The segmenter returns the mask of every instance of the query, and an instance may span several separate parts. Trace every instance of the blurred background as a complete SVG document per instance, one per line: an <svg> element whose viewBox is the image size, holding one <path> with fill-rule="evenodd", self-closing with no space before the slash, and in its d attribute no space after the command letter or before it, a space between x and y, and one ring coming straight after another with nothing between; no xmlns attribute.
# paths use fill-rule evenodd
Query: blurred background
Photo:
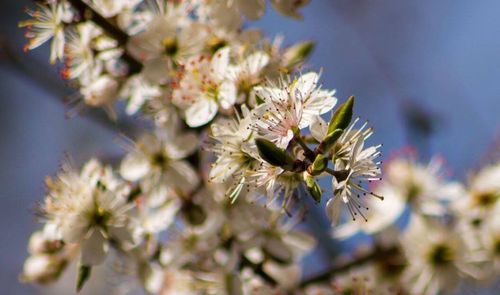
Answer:
<svg viewBox="0 0 500 295"><path fill-rule="evenodd" d="M271 38L277 34L285 35L285 44L306 40L317 41L317 47L308 64L311 68L323 71L322 78L325 88L336 88L340 101L351 95L357 96L356 114L369 120L375 128L374 142L382 142L385 157L407 145L416 146L423 161L436 153L444 156L453 178L465 180L469 171L478 168L488 155L499 150L500 112L500 0L469 1L465 0L314 0L304 11L304 20L299 22L284 18L269 9L263 19L249 25L259 27ZM69 120L66 116L71 107L60 102L61 98L72 94L72 90L59 78L58 69L48 63L48 47L26 53L22 50L25 41L22 29L17 28L18 21L25 19L24 7L33 5L30 1L18 0L14 1L2 0L0 4L0 161L0 294L40 294L42 289L18 283L18 277L27 254L26 247L30 233L38 227L34 212L37 203L42 200L44 191L43 177L55 174L61 159L68 153L76 164L93 156L106 157L121 152L115 140L121 128L100 124L102 113L86 112ZM492 286L463 286L457 294L497 294ZM318 269L318 258L312 257L305 262L308 270ZM73 285L74 276L68 275L69 285ZM324 220L311 220L320 224Z"/></svg>

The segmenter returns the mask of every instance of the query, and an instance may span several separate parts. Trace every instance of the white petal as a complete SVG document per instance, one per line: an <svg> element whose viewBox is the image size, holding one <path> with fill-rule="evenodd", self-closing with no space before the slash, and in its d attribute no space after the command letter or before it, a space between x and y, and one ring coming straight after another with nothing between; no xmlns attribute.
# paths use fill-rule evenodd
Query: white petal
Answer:
<svg viewBox="0 0 500 295"><path fill-rule="evenodd" d="M266 5L265 0L256 0L252 1L246 0L237 0L238 8L239 11L248 18L252 20L254 20L258 19L264 15Z"/></svg>
<svg viewBox="0 0 500 295"><path fill-rule="evenodd" d="M142 178L147 175L150 170L150 163L148 159L144 155L137 153L131 153L126 156L122 161L120 167L120 173L123 178L129 181L136 181Z"/></svg>
<svg viewBox="0 0 500 295"><path fill-rule="evenodd" d="M169 163L169 169L165 173L165 180L172 188L179 189L186 193L190 192L198 185L199 181L198 175L191 165L185 161L173 161Z"/></svg>
<svg viewBox="0 0 500 295"><path fill-rule="evenodd" d="M270 255L284 261L290 261L291 258L292 260L292 254L288 247L286 246L282 240L276 237L270 237L268 238L267 238L263 247Z"/></svg>
<svg viewBox="0 0 500 295"><path fill-rule="evenodd" d="M315 116L323 114L333 109L333 108L337 102L337 98L333 96L335 92L333 91L327 91L322 90L318 91L314 91L304 103L303 108L303 112L302 117L299 128L304 128L310 125L312 121Z"/></svg>
<svg viewBox="0 0 500 295"><path fill-rule="evenodd" d="M331 221L333 226L334 225L338 224L340 217L341 210L342 206L342 201L340 197L339 196L335 196L329 200L328 201L326 205L326 212L328 217Z"/></svg>
<svg viewBox="0 0 500 295"><path fill-rule="evenodd" d="M317 73L313 72L309 72L300 76L295 83L291 93L295 94L297 90L303 97L304 98L308 97L313 91L315 88L317 84L319 79L319 75Z"/></svg>
<svg viewBox="0 0 500 295"><path fill-rule="evenodd" d="M353 236L358 233L359 233L360 229L360 227L358 223L352 222L348 222L334 228L333 233L333 238L341 240L345 240Z"/></svg>
<svg viewBox="0 0 500 295"><path fill-rule="evenodd" d="M281 287L287 288L291 288L297 284L300 278L301 274L301 270L299 266L295 264L287 265L281 265L275 262L269 261L271 262L266 262L263 266L264 271L279 283Z"/></svg>
<svg viewBox="0 0 500 295"><path fill-rule="evenodd" d="M88 229L87 224L84 219L79 216L72 216L74 217L69 217L65 220L62 221L62 225L60 229L61 231L61 236L64 241L70 243L75 243L80 241L85 235Z"/></svg>
<svg viewBox="0 0 500 295"><path fill-rule="evenodd" d="M237 171L240 169L241 165L237 163L230 157L222 156L216 161L211 170L209 176L212 181L216 183L223 183Z"/></svg>
<svg viewBox="0 0 500 295"><path fill-rule="evenodd" d="M218 105L213 99L207 98L202 98L192 105L185 111L186 119L186 123L191 127L198 127L203 125L209 122L214 118L217 113L218 109Z"/></svg>
<svg viewBox="0 0 500 295"><path fill-rule="evenodd" d="M211 65L211 70L214 76L220 80L223 80L226 75L226 70L228 69L229 61L230 48L228 47L224 47L226 48L219 49L215 54L212 60Z"/></svg>
<svg viewBox="0 0 500 295"><path fill-rule="evenodd" d="M328 130L328 126L327 122L322 119L320 115L314 117L311 125L310 126L310 131L312 136L319 142L320 142L326 137Z"/></svg>
<svg viewBox="0 0 500 295"><path fill-rule="evenodd" d="M263 52L259 51L252 54L245 59L244 64L244 68L249 72L245 73L251 75L255 75L257 74L268 64L270 59L268 55Z"/></svg>
<svg viewBox="0 0 500 295"><path fill-rule="evenodd" d="M230 109L234 104L236 100L236 96L237 92L236 86L232 82L228 81L224 81L219 87L218 100L220 104L223 109Z"/></svg>
<svg viewBox="0 0 500 295"><path fill-rule="evenodd" d="M185 133L178 135L174 136L171 141L167 141L165 144L165 149L167 154L169 158L174 159L180 159L185 158L193 153L197 149L199 144L199 140L195 133L189 132L191 133Z"/></svg>
<svg viewBox="0 0 500 295"><path fill-rule="evenodd" d="M181 206L181 203L179 199L170 200L170 201L162 206L153 210L149 211L143 225L148 232L155 233L162 231L168 228L172 224L175 219L175 217Z"/></svg>
<svg viewBox="0 0 500 295"><path fill-rule="evenodd" d="M255 88L254 86L254 91L257 96L263 100L268 103L272 103L274 101L282 101L287 99L288 98L288 94L287 92L283 90L278 88L268 87L256 86Z"/></svg>
<svg viewBox="0 0 500 295"><path fill-rule="evenodd" d="M283 237L283 241L297 253L300 255L307 253L317 244L316 240L312 236L308 234L303 232L295 231L296 232L291 232L286 235Z"/></svg>
<svg viewBox="0 0 500 295"><path fill-rule="evenodd" d="M99 230L94 230L90 237L82 241L81 249L82 253L82 257L81 259L83 265L96 265L101 264L104 260L109 247L106 240Z"/></svg>
<svg viewBox="0 0 500 295"><path fill-rule="evenodd" d="M164 58L157 58L144 62L144 67L142 71L143 76L147 81L155 84L158 83L162 84L167 82L169 79L169 75L172 67L170 61Z"/></svg>

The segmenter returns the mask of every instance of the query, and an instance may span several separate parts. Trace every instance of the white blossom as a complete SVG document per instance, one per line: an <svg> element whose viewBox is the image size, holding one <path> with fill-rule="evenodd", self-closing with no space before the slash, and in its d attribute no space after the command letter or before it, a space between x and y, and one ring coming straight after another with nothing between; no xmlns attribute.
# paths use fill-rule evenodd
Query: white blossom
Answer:
<svg viewBox="0 0 500 295"><path fill-rule="evenodd" d="M73 17L65 2L59 3L55 2L49 2L47 6L39 4L37 6L37 10L32 10L28 9L27 13L33 18L19 23L19 26L28 28L26 35L29 41L25 48L26 50L30 49L31 50L36 48L51 39L52 39L51 47L50 62L55 63L57 59L61 60L64 56L65 37L64 22L69 20Z"/></svg>
<svg viewBox="0 0 500 295"><path fill-rule="evenodd" d="M294 135L294 130L306 128L311 124L316 116L330 111L338 100L333 96L335 92L333 91L322 90L317 84L320 76L317 73L312 72L302 75L289 83L282 79L279 85L273 85L262 87L255 87L255 93L264 103L253 110L256 121L254 124L258 134L267 138L273 142L279 147L286 148L288 144Z"/></svg>
<svg viewBox="0 0 500 295"><path fill-rule="evenodd" d="M429 295L440 294L442 290L446 290L450 291L457 287L457 282L461 277L468 276L473 277L479 273L473 256L467 250L464 244L451 228L439 224L435 222L426 221L417 215L412 215L409 228L402 237L402 245L406 256L409 262L408 265L404 271L402 279L403 283L410 294L424 294Z"/></svg>
<svg viewBox="0 0 500 295"><path fill-rule="evenodd" d="M173 92L173 103L184 110L185 119L187 124L191 127L198 127L208 123L213 119L220 110L231 110L236 100L236 84L227 78L226 71L229 64L229 60L230 48L223 48L216 52L214 56L210 58L204 55L197 56L190 59L186 63L180 79Z"/></svg>
<svg viewBox="0 0 500 295"><path fill-rule="evenodd" d="M128 227L129 218L127 212L131 209L131 205L127 203L127 189L111 172L108 167L104 167L98 162L94 160L87 163L79 173L67 167L54 179L48 179L47 184L49 191L43 210L48 220L56 225L63 241L67 243L75 243L80 245L82 254L82 264L87 265L96 265L103 262L110 247L110 241L112 240L125 246L133 243Z"/></svg>
<svg viewBox="0 0 500 295"><path fill-rule="evenodd" d="M379 146L371 146L365 149L364 146L364 138L358 137L350 149L347 160L340 158L335 159L335 171L338 171L338 175L334 175L332 179L332 185L334 192L334 197L327 202L327 213L332 222L336 223L340 215L340 209L341 203L345 204L349 210L351 216L354 221L358 215L366 220L363 210L367 209L365 204L361 201L361 197L368 195L373 196L383 201L383 197L364 188L361 182L366 181L373 181L380 180L380 176L381 172L378 166L380 163L376 162L376 158L381 154L378 150Z"/></svg>
<svg viewBox="0 0 500 295"><path fill-rule="evenodd" d="M133 149L123 160L120 167L120 173L126 180L133 181L140 181L143 192L152 200L149 200L155 204L161 204L171 196L178 194L188 194L192 192L198 184L200 180L194 168L184 159L195 151L198 145L198 141L194 133L189 133L177 134L175 130L167 130L155 134L146 134L138 141Z"/></svg>

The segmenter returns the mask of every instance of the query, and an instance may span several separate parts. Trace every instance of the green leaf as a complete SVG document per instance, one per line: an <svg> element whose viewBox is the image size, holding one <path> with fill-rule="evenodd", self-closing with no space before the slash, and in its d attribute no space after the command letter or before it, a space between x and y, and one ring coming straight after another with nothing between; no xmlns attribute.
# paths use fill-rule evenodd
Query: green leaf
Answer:
<svg viewBox="0 0 500 295"><path fill-rule="evenodd" d="M285 63L286 68L290 69L300 64L311 55L312 52L315 47L315 42L309 41L306 41L299 43L290 47L286 49L283 56Z"/></svg>
<svg viewBox="0 0 500 295"><path fill-rule="evenodd" d="M308 172L312 175L318 175L325 171L327 167L328 163L328 158L321 154L318 154L315 159L313 163L309 166Z"/></svg>
<svg viewBox="0 0 500 295"><path fill-rule="evenodd" d="M314 177L310 175L306 175L304 178L306 186L313 199L318 203L321 201L322 192L321 188L317 182L316 181Z"/></svg>
<svg viewBox="0 0 500 295"><path fill-rule="evenodd" d="M82 288L86 282L90 277L91 273L91 266L85 265L79 265L78 270L77 286L76 287L77 292L79 292Z"/></svg>
<svg viewBox="0 0 500 295"><path fill-rule="evenodd" d="M293 165L294 161L288 154L284 149L278 148L275 144L268 140L263 138L259 138L255 140L258 150L259 154L262 158L264 160L270 164L274 166L282 167L287 170L291 169Z"/></svg>
<svg viewBox="0 0 500 295"><path fill-rule="evenodd" d="M339 138L342 135L343 131L342 129L337 129L330 133L328 134L319 145L317 149L317 151L321 154L323 154L328 153L331 148L336 142Z"/></svg>
<svg viewBox="0 0 500 295"><path fill-rule="evenodd" d="M344 130L348 127L351 121L353 113L354 100L354 96L350 96L347 101L340 106L336 111L329 122L328 131L327 135L330 135L338 129Z"/></svg>

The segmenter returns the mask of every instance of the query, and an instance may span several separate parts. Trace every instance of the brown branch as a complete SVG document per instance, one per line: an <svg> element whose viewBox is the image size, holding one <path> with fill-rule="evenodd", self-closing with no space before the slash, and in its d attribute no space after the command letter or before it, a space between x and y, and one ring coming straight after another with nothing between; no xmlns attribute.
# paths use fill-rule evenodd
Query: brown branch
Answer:
<svg viewBox="0 0 500 295"><path fill-rule="evenodd" d="M383 248L375 248L374 251L356 259L338 266L334 266L328 269L311 276L311 277L305 279L300 283L299 287L304 287L314 283L317 283L329 281L335 274L342 273L348 270L353 267L362 265L368 262L376 260L383 259L398 253L398 249L395 247L385 249Z"/></svg>
<svg viewBox="0 0 500 295"><path fill-rule="evenodd" d="M87 4L81 0L67 0L77 11L82 19L89 20L93 22L101 28L109 36L117 41L120 45L125 46L129 39L129 35L125 32L113 24L107 19L102 16L98 13L91 7ZM131 74L140 72L143 66L141 62L131 55L126 51L122 55L122 59L128 64L129 68L129 73ZM39 3L39 0L35 0L33 1Z"/></svg>
<svg viewBox="0 0 500 295"><path fill-rule="evenodd" d="M49 97L54 97L58 102L62 102L64 105L68 105L68 97L72 95L70 89L64 86L59 79L55 79L53 75L48 75L43 71L39 70L44 68L44 65L39 63L35 60L24 55L20 57L19 53L23 51L13 47L10 42L0 39L0 61L5 61L22 74L42 88L53 95ZM119 133L132 134L137 132L139 128L135 125L125 120L118 122L111 121L106 113L103 110L92 108L81 113L81 116L89 119L104 127L114 133Z"/></svg>
<svg viewBox="0 0 500 295"><path fill-rule="evenodd" d="M74 8L78 10L81 17L89 20L93 22L100 27L111 37L117 41L120 45L125 46L129 39L129 35L125 32L110 22L81 0L68 0ZM142 67L142 63L132 56L125 50L122 57L125 62L129 65L129 73L136 73L141 71Z"/></svg>

